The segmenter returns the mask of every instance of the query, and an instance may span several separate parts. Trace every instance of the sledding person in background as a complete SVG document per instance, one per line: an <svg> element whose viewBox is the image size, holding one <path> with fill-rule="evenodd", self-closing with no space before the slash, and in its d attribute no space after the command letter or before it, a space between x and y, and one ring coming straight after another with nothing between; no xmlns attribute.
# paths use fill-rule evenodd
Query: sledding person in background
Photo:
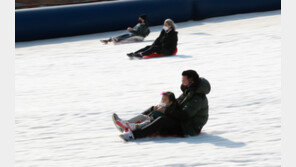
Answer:
<svg viewBox="0 0 296 167"><path fill-rule="evenodd" d="M133 28L129 27L127 29L128 33L112 38L110 38L106 40L101 40L101 42L106 44L109 42L124 42L124 41L128 42L132 42L143 41L145 37L146 37L149 35L150 31L148 25L147 19L147 15L143 14L137 19L139 19L139 23L134 27Z"/></svg>
<svg viewBox="0 0 296 167"><path fill-rule="evenodd" d="M164 22L163 30L161 32L159 36L154 42L152 45L146 46L146 47L135 52L130 53L126 54L130 57L137 57L141 58L146 55L151 55L149 54L156 53L166 55L173 55L173 54L177 48L178 35L177 37L178 32L176 30L176 26L173 20L169 19L166 19Z"/></svg>
<svg viewBox="0 0 296 167"><path fill-rule="evenodd" d="M113 114L113 120L116 126L121 132L126 131L124 132L131 131L142 128L147 125L151 122L159 117L164 116L164 113L160 112L158 109L162 108L162 107L170 111L176 110L178 106L177 105L177 101L175 97L174 93L170 92L163 92L162 95L161 103L159 105L153 106L148 109L149 113L146 114L148 115L141 115L127 121L121 119L115 114Z"/></svg>
<svg viewBox="0 0 296 167"><path fill-rule="evenodd" d="M159 108L157 109L165 115L158 118L142 128L127 132L120 135L120 137L126 141L142 138L149 136L155 133L162 135L192 136L198 135L201 131L203 127L207 122L208 118L208 101L206 96L210 91L211 87L209 83L205 78L201 78L196 71L192 70L187 70L182 73L182 82L181 89L183 93L180 96L177 100L179 107L175 110L171 110L163 108ZM150 109L141 114L146 115L150 114Z"/></svg>

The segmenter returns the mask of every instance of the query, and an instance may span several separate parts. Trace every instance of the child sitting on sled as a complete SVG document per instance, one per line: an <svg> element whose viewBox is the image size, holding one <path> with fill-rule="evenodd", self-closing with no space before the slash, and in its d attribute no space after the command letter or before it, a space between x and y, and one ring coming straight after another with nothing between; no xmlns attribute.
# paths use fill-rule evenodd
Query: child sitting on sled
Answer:
<svg viewBox="0 0 296 167"><path fill-rule="evenodd" d="M143 114L137 116L127 121L121 119L115 114L113 114L113 120L115 124L115 125L121 132L126 131L124 132L130 131L137 130L135 129L141 128L147 125L151 122L164 115L166 115L158 109L163 108L165 108L165 111L172 111L176 109L177 105L177 101L175 97L174 93L170 92L163 92L162 95L161 103L159 105L153 106L149 109L146 111L147 115L143 115Z"/></svg>

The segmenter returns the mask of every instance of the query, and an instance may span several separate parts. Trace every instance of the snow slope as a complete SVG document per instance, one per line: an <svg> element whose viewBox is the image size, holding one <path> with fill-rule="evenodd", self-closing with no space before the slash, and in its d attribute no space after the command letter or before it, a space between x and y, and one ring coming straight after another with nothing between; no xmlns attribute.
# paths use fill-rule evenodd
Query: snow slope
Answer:
<svg viewBox="0 0 296 167"><path fill-rule="evenodd" d="M100 39L120 34L125 31L109 32L89 35L20 43L16 43L15 70L15 98L16 102L15 115L15 158L17 167L50 167L54 166L65 167L132 166L198 166L221 167L239 166L260 167L269 167L280 166L281 154L281 94L281 24L281 15L279 10L269 12L255 13L213 18L201 21L193 21L178 23L179 41L177 56L142 60L130 60L125 54L150 44L158 36L162 26L151 27L152 32L144 42L119 45L103 45L99 43ZM207 78L211 82L212 90L208 96L210 108L210 117L200 136L187 138L148 138L133 142L125 143L118 137L119 132L114 126L111 120L111 114L115 112L123 118L129 118L139 113L160 101L162 91L169 90L180 96L181 72L188 69L195 69L203 77Z"/></svg>

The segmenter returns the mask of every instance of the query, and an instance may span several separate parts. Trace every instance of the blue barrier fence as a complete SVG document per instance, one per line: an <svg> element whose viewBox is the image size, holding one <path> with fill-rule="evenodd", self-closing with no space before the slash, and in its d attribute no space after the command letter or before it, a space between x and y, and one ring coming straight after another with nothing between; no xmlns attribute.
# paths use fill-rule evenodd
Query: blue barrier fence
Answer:
<svg viewBox="0 0 296 167"><path fill-rule="evenodd" d="M266 11L273 10L281 9L281 0L193 0L195 1L194 6L195 9L194 18L198 20L207 18L211 17L222 16L241 13L254 12Z"/></svg>
<svg viewBox="0 0 296 167"><path fill-rule="evenodd" d="M177 22L187 21L193 19L197 20L210 17L226 15L237 13L251 12L256 11L276 10L281 8L280 0L128 0L124 1L116 1L95 3L63 6L38 8L34 9L26 9L16 10L15 15L15 42L70 36L94 33L125 29L128 27L134 26L137 22L138 16L144 13L148 14L148 19L151 25L161 25L166 18L170 18Z"/></svg>

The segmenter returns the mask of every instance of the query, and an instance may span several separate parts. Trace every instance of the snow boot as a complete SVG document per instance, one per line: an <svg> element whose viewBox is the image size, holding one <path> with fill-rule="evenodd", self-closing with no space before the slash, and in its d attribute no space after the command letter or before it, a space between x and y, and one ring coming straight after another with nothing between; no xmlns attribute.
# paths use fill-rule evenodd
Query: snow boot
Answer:
<svg viewBox="0 0 296 167"><path fill-rule="evenodd" d="M121 121L121 120L115 112L112 116L112 119L114 123L116 128L121 132L124 132L125 130L125 126L122 125L121 127L120 124L117 124L117 121Z"/></svg>
<svg viewBox="0 0 296 167"><path fill-rule="evenodd" d="M121 130L119 131L124 130L125 132L129 131L132 131L136 129L137 125L137 124L127 122L127 121L122 120L118 120L117 119L116 124Z"/></svg>
<svg viewBox="0 0 296 167"><path fill-rule="evenodd" d="M112 41L111 37L110 39L104 40L100 40L102 43L107 44L109 43L107 42L112 42Z"/></svg>
<svg viewBox="0 0 296 167"><path fill-rule="evenodd" d="M134 140L135 139L133 134L132 131L129 131L120 135L119 136L120 138L127 142L128 141Z"/></svg>
<svg viewBox="0 0 296 167"><path fill-rule="evenodd" d="M127 56L129 57L133 57L135 55L132 51L131 53L128 53Z"/></svg>
<svg viewBox="0 0 296 167"><path fill-rule="evenodd" d="M136 53L135 55L134 53L134 57L141 59L142 59L142 57L140 53Z"/></svg>

